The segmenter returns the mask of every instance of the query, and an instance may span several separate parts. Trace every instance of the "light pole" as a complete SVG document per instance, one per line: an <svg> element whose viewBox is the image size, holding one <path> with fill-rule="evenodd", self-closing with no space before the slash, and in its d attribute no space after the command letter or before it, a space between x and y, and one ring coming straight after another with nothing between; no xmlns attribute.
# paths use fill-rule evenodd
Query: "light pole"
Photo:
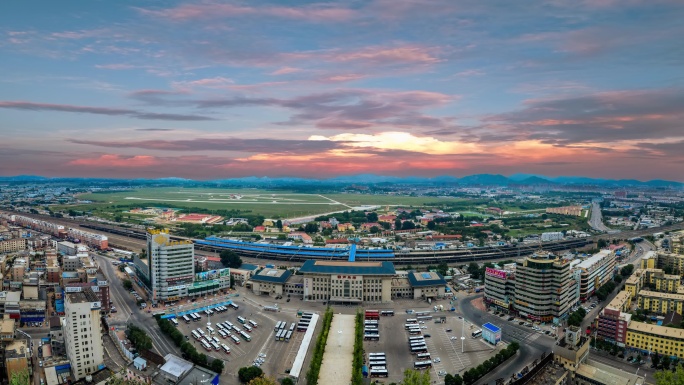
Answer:
<svg viewBox="0 0 684 385"><path fill-rule="evenodd" d="M462 333L461 337L462 345L462 353L464 353L464 345L465 337L464 333L465 323L465 318L462 318Z"/></svg>

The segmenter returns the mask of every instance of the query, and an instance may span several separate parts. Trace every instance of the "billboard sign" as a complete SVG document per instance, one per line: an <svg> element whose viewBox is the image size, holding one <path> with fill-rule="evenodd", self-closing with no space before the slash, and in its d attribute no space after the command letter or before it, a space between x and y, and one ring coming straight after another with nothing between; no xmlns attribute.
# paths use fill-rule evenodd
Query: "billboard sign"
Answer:
<svg viewBox="0 0 684 385"><path fill-rule="evenodd" d="M222 277L230 277L230 268L225 268L223 269L211 270L203 272L197 273L195 275L195 281L205 281L219 279Z"/></svg>
<svg viewBox="0 0 684 385"><path fill-rule="evenodd" d="M505 271L499 270L492 268L487 267L485 273L488 275L498 278L502 279L506 279L507 275L507 273Z"/></svg>

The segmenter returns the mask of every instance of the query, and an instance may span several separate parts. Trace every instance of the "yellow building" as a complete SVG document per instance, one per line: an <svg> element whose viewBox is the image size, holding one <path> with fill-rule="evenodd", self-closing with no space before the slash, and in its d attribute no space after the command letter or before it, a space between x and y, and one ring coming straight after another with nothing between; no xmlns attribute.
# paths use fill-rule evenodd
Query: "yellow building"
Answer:
<svg viewBox="0 0 684 385"><path fill-rule="evenodd" d="M673 253L678 254L684 254L684 234L681 233L683 232L680 232L676 234L679 236L673 236L671 242L671 249Z"/></svg>
<svg viewBox="0 0 684 385"><path fill-rule="evenodd" d="M618 310L621 312L628 312L631 307L631 294L627 291L621 290L606 307L607 308Z"/></svg>
<svg viewBox="0 0 684 385"><path fill-rule="evenodd" d="M680 254L663 252L659 252L657 256L657 267L663 269L670 268L673 274L680 274L680 275L684 273L684 255Z"/></svg>
<svg viewBox="0 0 684 385"><path fill-rule="evenodd" d="M651 313L664 314L671 312L676 312L680 314L684 314L684 294L678 294L658 292L643 290L638 293L637 300L639 308Z"/></svg>
<svg viewBox="0 0 684 385"><path fill-rule="evenodd" d="M638 349L644 352L656 352L663 355L676 356L680 358L684 358L684 329L680 329L669 327L632 321L627 328L627 336L626 345Z"/></svg>
<svg viewBox="0 0 684 385"><path fill-rule="evenodd" d="M657 265L658 257L655 252L650 251L640 260L640 264L639 268L642 269L653 269L658 267Z"/></svg>
<svg viewBox="0 0 684 385"><path fill-rule="evenodd" d="M647 269L637 269L625 282L625 290L631 293L632 298L636 298L637 294L645 287L650 287L653 291L671 293L675 293L679 292L680 276L665 274L662 269L649 268Z"/></svg>

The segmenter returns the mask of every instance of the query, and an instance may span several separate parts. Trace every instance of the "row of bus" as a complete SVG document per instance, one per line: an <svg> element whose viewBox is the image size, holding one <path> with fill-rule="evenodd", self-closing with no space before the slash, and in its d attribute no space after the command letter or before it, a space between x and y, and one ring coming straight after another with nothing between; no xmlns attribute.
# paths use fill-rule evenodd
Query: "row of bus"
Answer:
<svg viewBox="0 0 684 385"><path fill-rule="evenodd" d="M208 335L200 328L192 331L191 333L194 339L197 341L208 351L214 350L217 351L223 350L226 354L230 354L230 348L214 336ZM235 338L234 341L238 345L240 340L235 341Z"/></svg>
<svg viewBox="0 0 684 385"><path fill-rule="evenodd" d="M305 332L308 328L311 322L312 317L314 313L305 313L307 312L303 313L301 318L298 323L296 328L298 332Z"/></svg>
<svg viewBox="0 0 684 385"><path fill-rule="evenodd" d="M288 325L286 321L278 321L274 329L275 335L275 341L284 341L289 342L295 329L296 325L293 321L290 325L288 330Z"/></svg>
<svg viewBox="0 0 684 385"><path fill-rule="evenodd" d="M370 378L378 378L376 377L386 378L390 375L387 369L387 365L386 356L384 352L378 353L369 353L368 361L369 373Z"/></svg>
<svg viewBox="0 0 684 385"><path fill-rule="evenodd" d="M405 330L411 335L420 335L421 333L421 328L419 324L415 323L406 323L405 326Z"/></svg>
<svg viewBox="0 0 684 385"><path fill-rule="evenodd" d="M366 319L364 322L364 340L371 341L379 341L379 328L378 330L379 323L377 319Z"/></svg>
<svg viewBox="0 0 684 385"><path fill-rule="evenodd" d="M415 336L413 337L409 337L408 342L409 347L411 354L416 355L420 358L420 356L426 354L429 358L429 355L424 337L420 336Z"/></svg>

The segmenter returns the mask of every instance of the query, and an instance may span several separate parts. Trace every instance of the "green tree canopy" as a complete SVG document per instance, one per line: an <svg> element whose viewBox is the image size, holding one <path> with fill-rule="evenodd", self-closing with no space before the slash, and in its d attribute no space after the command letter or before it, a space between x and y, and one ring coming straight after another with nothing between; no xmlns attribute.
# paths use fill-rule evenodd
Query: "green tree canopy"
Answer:
<svg viewBox="0 0 684 385"><path fill-rule="evenodd" d="M225 267L235 268L239 268L242 264L242 260L234 251L230 250L225 250L220 253L221 262Z"/></svg>
<svg viewBox="0 0 684 385"><path fill-rule="evenodd" d="M261 368L254 366L250 366L246 367L239 368L238 374L239 380L244 383L248 383L254 379L263 375L263 371Z"/></svg>
<svg viewBox="0 0 684 385"><path fill-rule="evenodd" d="M12 373L10 379L10 385L30 385L30 379L28 369L23 369L19 371Z"/></svg>
<svg viewBox="0 0 684 385"><path fill-rule="evenodd" d="M424 370L426 371L420 371L409 369L404 370L404 378L401 384L404 385L430 385L431 381L430 380L430 371Z"/></svg>
<svg viewBox="0 0 684 385"><path fill-rule="evenodd" d="M684 385L684 369L680 364L674 372L668 370L655 372L654 376L656 380L656 385Z"/></svg>

